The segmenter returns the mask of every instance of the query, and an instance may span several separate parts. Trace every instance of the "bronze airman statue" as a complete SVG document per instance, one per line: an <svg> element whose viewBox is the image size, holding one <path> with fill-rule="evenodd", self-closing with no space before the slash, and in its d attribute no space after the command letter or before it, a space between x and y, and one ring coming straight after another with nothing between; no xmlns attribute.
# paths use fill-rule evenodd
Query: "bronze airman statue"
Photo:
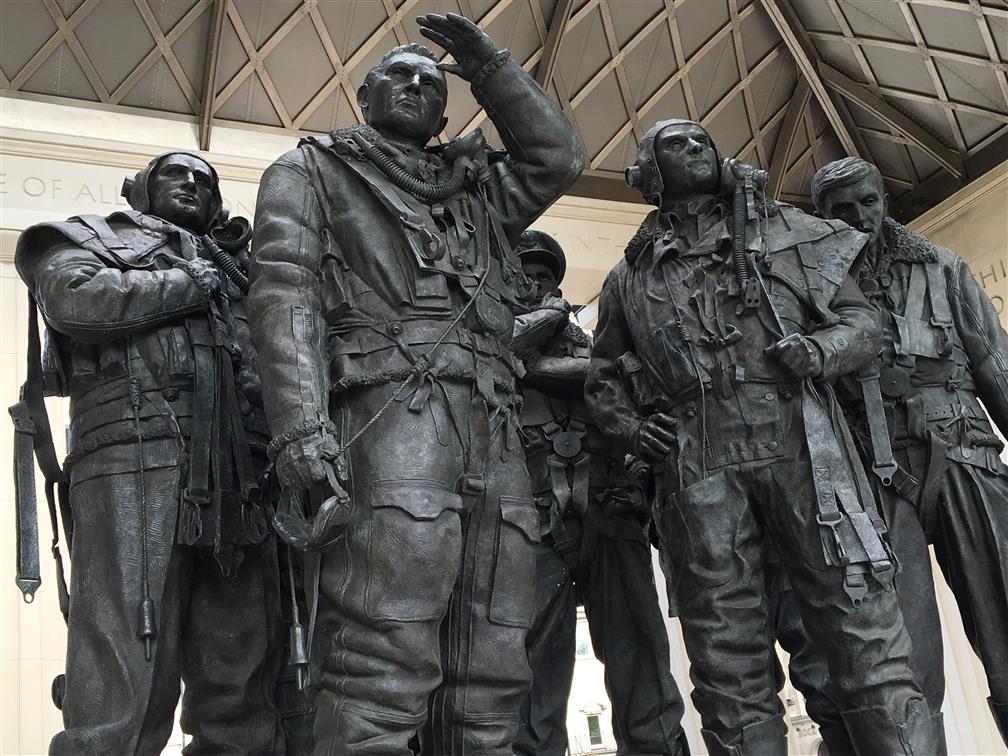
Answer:
<svg viewBox="0 0 1008 756"><path fill-rule="evenodd" d="M441 66L433 52L414 43L393 49L369 72L357 95L367 124L338 130L323 138L308 138L269 167L262 178L256 213L250 309L272 439L270 450L282 483L305 502L278 515L285 537L307 549L308 605L318 605L314 652L321 666L315 730L316 753L404 755L419 729L424 754L510 754L520 707L531 681L524 646L534 607L534 547L538 526L518 434L514 360L509 349L515 308L531 288L510 248L525 228L578 177L581 167L580 143L561 111L524 70L469 20L453 14L419 17L420 32L450 52L456 63ZM504 151L490 150L479 131L434 148L427 145L445 126L446 70L464 78L504 139Z"/></svg>
<svg viewBox="0 0 1008 756"><path fill-rule="evenodd" d="M842 379L837 391L854 433L883 511L894 551L902 566L896 585L914 647L912 664L933 711L940 710L945 690L942 635L928 548L931 543L944 577L955 595L969 641L984 665L990 691L989 705L1003 739L1008 743L1008 468L999 457L1003 444L990 425L1008 433L1008 337L988 297L961 258L888 217L888 196L878 167L852 156L823 166L812 179L811 194L819 215L840 220L869 235L869 242L851 269L864 293L885 320L881 357L859 373ZM803 661L790 675L809 701L808 708L833 756L851 753L856 735L827 680L821 652L802 631L795 607L784 612L781 643Z"/></svg>
<svg viewBox="0 0 1008 756"><path fill-rule="evenodd" d="M21 441L33 422L36 433L49 423L40 409L42 390L70 398L69 453L60 472L45 464L66 491L63 528L72 539L69 602L63 602L69 629L64 691L57 691L65 726L49 746L52 754L159 753L170 737L182 681L181 728L192 737L187 753L274 754L283 747L272 691L280 669L278 586L275 549L260 488L268 437L244 308L247 222L226 219L215 169L198 156L175 151L157 157L123 189L131 208L105 217L86 215L30 227L20 237L14 261L32 296L30 378L13 412ZM49 331L43 369L38 360L35 302ZM30 440L27 455L19 455L18 469L33 475Z"/></svg>
<svg viewBox="0 0 1008 756"><path fill-rule="evenodd" d="M559 290L566 268L566 256L557 241L543 231L527 230L515 247L524 272L537 284L534 311L516 318L513 351L522 358L527 372L521 382L523 401L521 424L534 501L539 515L541 542L536 548L536 607L527 643L533 678L532 689L523 710L515 752L524 756L564 756L568 749L567 708L575 667L575 631L578 603L584 606L595 656L605 664L605 684L612 707L612 728L620 753L659 756L685 756L689 750L680 723L685 706L671 673L667 630L657 601L649 537L650 509L644 489L628 470L624 453L616 452L595 426L582 399L591 348L591 336L569 318L570 307Z"/></svg>
<svg viewBox="0 0 1008 756"><path fill-rule="evenodd" d="M846 273L868 239L840 222L819 220L763 197L759 174L734 161L722 161L706 131L695 122L661 121L646 133L627 178L657 209L650 214L605 282L585 396L600 428L657 468L655 518L691 664L692 698L702 718L704 743L716 756L785 756L785 730L765 583L765 536L779 549L809 631L826 652L831 678L843 694L860 754L937 754L943 736L908 667L910 643L891 585L896 566L882 534L884 530L829 382L870 360L879 350L881 320Z"/></svg>

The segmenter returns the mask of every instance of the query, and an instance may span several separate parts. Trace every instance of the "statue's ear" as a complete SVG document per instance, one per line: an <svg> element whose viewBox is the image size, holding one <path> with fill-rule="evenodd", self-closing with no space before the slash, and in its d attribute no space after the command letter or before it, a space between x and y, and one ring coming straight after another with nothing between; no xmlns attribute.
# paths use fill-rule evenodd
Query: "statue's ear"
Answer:
<svg viewBox="0 0 1008 756"><path fill-rule="evenodd" d="M447 117L442 116L439 122L437 129L437 133L441 133L446 128L448 121Z"/></svg>
<svg viewBox="0 0 1008 756"><path fill-rule="evenodd" d="M366 84L362 84L358 89L356 95L357 103L362 110L366 113L368 105L367 102L367 96L368 88Z"/></svg>

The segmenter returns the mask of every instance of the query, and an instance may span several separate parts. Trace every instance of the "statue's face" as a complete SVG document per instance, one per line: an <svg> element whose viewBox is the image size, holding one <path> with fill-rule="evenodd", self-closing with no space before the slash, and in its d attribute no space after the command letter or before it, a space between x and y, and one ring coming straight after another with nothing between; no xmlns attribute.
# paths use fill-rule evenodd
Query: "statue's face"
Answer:
<svg viewBox="0 0 1008 756"><path fill-rule="evenodd" d="M178 154L166 157L158 166L148 185L151 214L201 235L207 231L214 200L214 178L208 165L200 159L190 155Z"/></svg>
<svg viewBox="0 0 1008 756"><path fill-rule="evenodd" d="M882 222L886 214L887 195L877 176L868 175L859 182L830 189L819 201L820 210L825 217L842 220L852 227L869 235L872 243L877 242L882 231Z"/></svg>
<svg viewBox="0 0 1008 756"><path fill-rule="evenodd" d="M698 124L684 123L667 126L655 137L654 150L656 165L662 178L663 188L663 199L673 199L698 194L714 193L717 188L718 175L717 154L706 131Z"/></svg>
<svg viewBox="0 0 1008 756"><path fill-rule="evenodd" d="M359 94L359 102L364 110L367 123L381 134L388 136L401 136L425 145L442 127L441 121L447 101L447 86L443 73L436 68L436 62L426 57L412 53L402 53L385 62Z"/></svg>
<svg viewBox="0 0 1008 756"><path fill-rule="evenodd" d="M548 266L540 262L529 261L522 263L522 270L537 286L535 294L536 299L541 302L546 296L554 294L557 290L558 286L558 282L552 269Z"/></svg>

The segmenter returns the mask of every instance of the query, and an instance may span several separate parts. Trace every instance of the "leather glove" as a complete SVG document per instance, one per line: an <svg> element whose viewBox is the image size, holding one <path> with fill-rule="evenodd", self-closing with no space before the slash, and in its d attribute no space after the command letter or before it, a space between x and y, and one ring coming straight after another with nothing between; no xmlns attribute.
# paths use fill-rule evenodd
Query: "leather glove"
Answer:
<svg viewBox="0 0 1008 756"><path fill-rule="evenodd" d="M799 334L793 334L764 349L765 353L774 357L785 366L799 378L814 377L818 376L822 373L823 365L822 353L817 345L807 338Z"/></svg>
<svg viewBox="0 0 1008 756"><path fill-rule="evenodd" d="M172 262L174 266L185 271L207 295L212 295L219 291L221 282L219 270L212 261L197 257L191 260L186 260L179 258Z"/></svg>
<svg viewBox="0 0 1008 756"><path fill-rule="evenodd" d="M498 48L488 35L467 18L453 13L445 15L430 14L416 18L422 35L436 43L450 53L456 62L452 64L442 63L437 66L439 70L451 73L471 82L486 63L493 59L498 52Z"/></svg>
<svg viewBox="0 0 1008 756"><path fill-rule="evenodd" d="M313 484L327 480L329 471L335 473L332 466L338 450L335 438L324 430L320 430L312 435L302 439L296 439L288 443L277 456L275 462L275 469L282 486L303 490L309 489Z"/></svg>
<svg viewBox="0 0 1008 756"><path fill-rule="evenodd" d="M631 436L631 447L634 455L647 462L658 463L663 461L670 453L676 442L676 430L678 423L677 419L663 413L655 413L642 422Z"/></svg>

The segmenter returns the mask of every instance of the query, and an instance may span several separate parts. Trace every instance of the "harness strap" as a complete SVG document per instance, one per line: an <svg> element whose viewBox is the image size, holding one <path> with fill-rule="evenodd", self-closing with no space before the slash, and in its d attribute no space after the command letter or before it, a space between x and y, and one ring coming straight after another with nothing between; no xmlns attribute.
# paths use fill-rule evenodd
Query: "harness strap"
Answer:
<svg viewBox="0 0 1008 756"><path fill-rule="evenodd" d="M26 602L30 602L41 583L38 553L38 529L34 463L36 459L45 479L45 492L52 529L51 551L56 562L59 605L65 619L68 615L69 600L59 543L59 519L61 519L68 543L72 543L72 519L69 508L69 494L65 475L59 464L53 442L48 415L44 402L40 336L38 324L38 310L33 294L28 292L28 342L26 379L20 390L20 401L9 409L15 425L15 455L17 542L17 584Z"/></svg>
<svg viewBox="0 0 1008 756"><path fill-rule="evenodd" d="M877 361L865 366L858 372L873 454L873 471L882 483L887 486L891 485L898 466L893 456L888 425L879 382L880 373Z"/></svg>
<svg viewBox="0 0 1008 756"><path fill-rule="evenodd" d="M122 249L126 249L130 246L125 243L113 232L105 218L100 215L78 215L79 220L96 234L102 245L111 250Z"/></svg>
<svg viewBox="0 0 1008 756"><path fill-rule="evenodd" d="M954 325L947 295L945 279L940 266L935 263L924 263L914 267L923 267L926 272L928 285L928 292L932 315L930 323L940 331L940 341L938 345L938 352L942 357L951 354L954 345L952 329Z"/></svg>

